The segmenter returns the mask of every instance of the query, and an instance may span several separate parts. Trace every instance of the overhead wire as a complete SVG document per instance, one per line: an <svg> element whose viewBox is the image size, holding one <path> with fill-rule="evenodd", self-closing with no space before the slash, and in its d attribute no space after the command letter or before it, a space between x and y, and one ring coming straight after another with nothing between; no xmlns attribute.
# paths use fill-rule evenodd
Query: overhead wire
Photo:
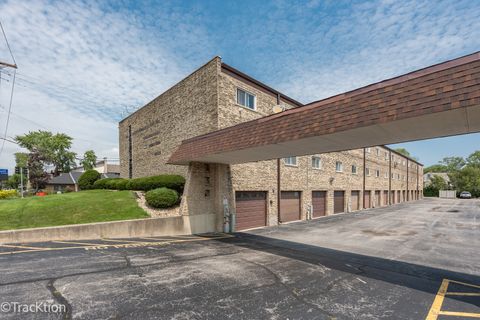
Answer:
<svg viewBox="0 0 480 320"><path fill-rule="evenodd" d="M0 150L0 156L2 155L4 148L5 143L7 135L9 124L12 106L14 89L15 86L16 70L14 70L13 78L12 83L10 95L9 107L8 110L6 123L2 143Z"/></svg>

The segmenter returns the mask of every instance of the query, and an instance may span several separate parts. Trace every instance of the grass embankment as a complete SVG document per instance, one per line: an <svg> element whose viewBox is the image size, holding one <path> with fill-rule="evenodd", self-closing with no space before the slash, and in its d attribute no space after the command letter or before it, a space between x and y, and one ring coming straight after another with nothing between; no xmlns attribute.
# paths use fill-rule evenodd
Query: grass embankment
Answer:
<svg viewBox="0 0 480 320"><path fill-rule="evenodd" d="M66 225L110 221L143 218L148 217L147 213L137 205L134 195L131 191L122 191L93 190L89 191L85 191L62 194L57 194L40 197L35 196L23 199L19 198L7 200L0 200L0 230L6 230L41 227Z"/></svg>

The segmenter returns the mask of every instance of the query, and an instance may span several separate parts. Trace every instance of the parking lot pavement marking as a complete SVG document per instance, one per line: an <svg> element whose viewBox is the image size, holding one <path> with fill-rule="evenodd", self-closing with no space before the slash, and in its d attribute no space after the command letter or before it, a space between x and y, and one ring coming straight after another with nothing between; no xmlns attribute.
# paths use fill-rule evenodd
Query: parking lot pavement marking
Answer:
<svg viewBox="0 0 480 320"><path fill-rule="evenodd" d="M151 238L156 241L142 242L131 240L117 240L125 243L111 244L104 244L84 242L64 241L51 241L51 243L70 244L75 244L81 246L62 247L58 248L48 247L34 247L11 245L0 245L1 246L8 246L23 249L29 249L27 250L21 250L6 252L0 252L0 255L8 255L22 253L49 251L56 251L74 249L97 250L112 248L133 248L151 246L159 246L177 243L201 241L212 240L236 237L228 234L219 234L218 236L210 237L204 237L196 236L195 238L183 239L159 239ZM136 238L140 240L144 238ZM108 239L100 239L103 241ZM116 241L112 239L107 240Z"/></svg>
<svg viewBox="0 0 480 320"><path fill-rule="evenodd" d="M480 313L471 313L459 312L445 311L441 311L440 310L439 315L450 316L460 317L471 318L480 318Z"/></svg>
<svg viewBox="0 0 480 320"><path fill-rule="evenodd" d="M54 243L67 244L74 244L88 246L101 246L105 244L91 243L82 242L64 241L50 241Z"/></svg>
<svg viewBox="0 0 480 320"><path fill-rule="evenodd" d="M129 243L142 243L145 241L138 241L128 240L112 239L103 238L100 240L108 242L112 242Z"/></svg>
<svg viewBox="0 0 480 320"><path fill-rule="evenodd" d="M443 279L441 285L439 289L429 312L427 316L426 320L436 320L439 315L446 316L450 316L470 318L480 318L480 313L473 313L457 311L442 311L441 309L445 296L480 296L480 293L464 292L448 292L449 283L454 283L473 288L479 289L480 286L454 280Z"/></svg>
<svg viewBox="0 0 480 320"><path fill-rule="evenodd" d="M23 249L40 250L45 249L43 248L38 247L34 247L19 245L12 245L4 244L0 244L0 246L8 248L14 248Z"/></svg>

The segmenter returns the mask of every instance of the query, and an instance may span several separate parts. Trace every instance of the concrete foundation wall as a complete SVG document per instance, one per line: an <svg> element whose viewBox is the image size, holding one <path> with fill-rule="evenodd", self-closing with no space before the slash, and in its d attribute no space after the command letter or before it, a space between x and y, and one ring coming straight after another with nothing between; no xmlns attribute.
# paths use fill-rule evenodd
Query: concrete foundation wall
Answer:
<svg viewBox="0 0 480 320"><path fill-rule="evenodd" d="M58 240L69 240L111 238L118 238L141 237L182 235L206 233L215 231L215 215L211 214L201 214L201 215L169 217L131 220L64 226L6 231L0 231L0 243L36 242Z"/></svg>

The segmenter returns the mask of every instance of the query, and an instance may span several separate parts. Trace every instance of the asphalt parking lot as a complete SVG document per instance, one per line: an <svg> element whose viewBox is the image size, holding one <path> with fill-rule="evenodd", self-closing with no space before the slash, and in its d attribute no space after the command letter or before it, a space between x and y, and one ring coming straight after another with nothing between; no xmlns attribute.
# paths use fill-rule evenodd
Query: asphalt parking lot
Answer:
<svg viewBox="0 0 480 320"><path fill-rule="evenodd" d="M0 319L281 319L465 319L480 318L480 200L452 200L426 199L420 201L313 220L229 235L214 235L133 239L111 239L21 244L0 246L0 287L2 307ZM40 303L64 306L63 310L52 312L13 311L13 303L25 305Z"/></svg>

